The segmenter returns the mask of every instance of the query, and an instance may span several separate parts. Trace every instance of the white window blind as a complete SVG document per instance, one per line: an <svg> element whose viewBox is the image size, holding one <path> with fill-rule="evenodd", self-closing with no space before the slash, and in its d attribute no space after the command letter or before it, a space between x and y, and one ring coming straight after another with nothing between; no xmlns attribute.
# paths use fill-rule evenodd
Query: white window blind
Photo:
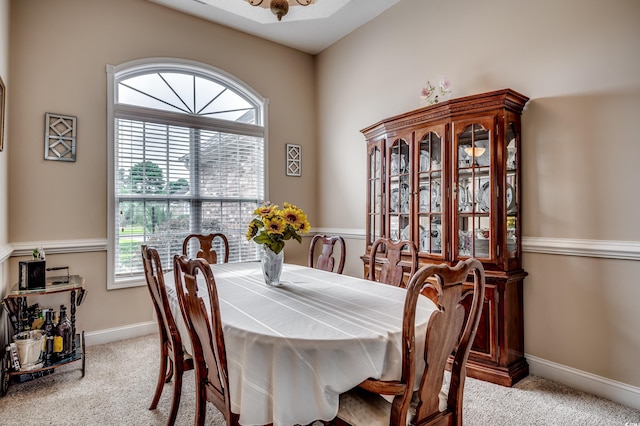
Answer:
<svg viewBox="0 0 640 426"><path fill-rule="evenodd" d="M113 142L113 264L115 281L141 277L143 272L140 251L141 243L158 249L165 270L171 269L174 254L182 253L182 242L188 234L222 232L227 236L230 246L229 261L255 260L258 256L257 244L246 241L245 234L254 210L264 201L265 169L264 128L259 125L260 107L247 101L247 96L233 86L224 84L217 75L215 81L207 80L201 73L190 75L185 71L168 73L154 71L116 78ZM221 246L216 248L222 256L225 249ZM195 247L190 247L191 255L195 255Z"/></svg>

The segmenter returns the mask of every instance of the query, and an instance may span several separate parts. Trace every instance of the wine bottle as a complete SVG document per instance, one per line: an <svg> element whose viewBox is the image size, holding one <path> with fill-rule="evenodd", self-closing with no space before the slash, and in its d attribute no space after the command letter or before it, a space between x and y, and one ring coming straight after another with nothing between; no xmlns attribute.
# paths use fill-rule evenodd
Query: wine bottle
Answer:
<svg viewBox="0 0 640 426"><path fill-rule="evenodd" d="M67 316L66 311L66 307L63 305L61 305L60 310L60 317L58 322L56 331L56 335L60 337L62 342L62 347L58 357L65 358L72 354L73 346L73 340L74 338L71 323Z"/></svg>
<svg viewBox="0 0 640 426"><path fill-rule="evenodd" d="M55 331L55 326L53 321L54 313L53 309L48 309L45 313L45 321L43 327L47 334L45 338L46 339L45 352L45 356L46 364L50 364L53 360L53 353L54 355L53 347Z"/></svg>

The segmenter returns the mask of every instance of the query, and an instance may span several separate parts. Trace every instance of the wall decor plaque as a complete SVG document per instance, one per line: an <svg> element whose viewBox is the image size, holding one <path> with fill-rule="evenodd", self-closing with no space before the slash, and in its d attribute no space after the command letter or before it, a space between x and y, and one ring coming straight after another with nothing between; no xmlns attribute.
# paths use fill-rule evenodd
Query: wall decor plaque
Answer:
<svg viewBox="0 0 640 426"><path fill-rule="evenodd" d="M55 160L60 161L75 162L76 158L76 142L77 118L73 116L62 115L58 114L46 113L45 118L45 139L44 156L45 160Z"/></svg>
<svg viewBox="0 0 640 426"><path fill-rule="evenodd" d="M291 144L286 144L286 176L301 176L301 145Z"/></svg>

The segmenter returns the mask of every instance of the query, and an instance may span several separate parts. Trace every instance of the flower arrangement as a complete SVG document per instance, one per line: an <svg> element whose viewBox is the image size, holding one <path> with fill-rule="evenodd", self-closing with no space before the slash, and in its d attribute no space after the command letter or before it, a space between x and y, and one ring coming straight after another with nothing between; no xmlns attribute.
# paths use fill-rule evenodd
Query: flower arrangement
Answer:
<svg viewBox="0 0 640 426"><path fill-rule="evenodd" d="M271 249L276 254L280 252L284 247L286 240L293 239L301 243L302 239L301 235L309 232L311 227L303 210L292 204L285 202L282 209L268 202L263 205L254 211L255 218L249 224L246 236L248 240L252 240Z"/></svg>
<svg viewBox="0 0 640 426"><path fill-rule="evenodd" d="M436 87L429 81L423 86L420 93L420 97L423 104L432 105L444 100L448 99L451 94L452 90L452 85L450 80L446 77L442 77Z"/></svg>

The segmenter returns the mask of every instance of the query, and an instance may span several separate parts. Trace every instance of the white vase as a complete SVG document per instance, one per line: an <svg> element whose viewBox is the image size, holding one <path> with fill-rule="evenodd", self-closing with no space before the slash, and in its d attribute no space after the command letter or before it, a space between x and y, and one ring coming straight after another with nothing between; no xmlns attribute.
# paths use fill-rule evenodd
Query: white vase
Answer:
<svg viewBox="0 0 640 426"><path fill-rule="evenodd" d="M261 261L264 279L266 284L272 286L276 286L280 285L280 278L283 266L284 258L284 249L277 254L271 250L268 246L263 246L264 248Z"/></svg>

